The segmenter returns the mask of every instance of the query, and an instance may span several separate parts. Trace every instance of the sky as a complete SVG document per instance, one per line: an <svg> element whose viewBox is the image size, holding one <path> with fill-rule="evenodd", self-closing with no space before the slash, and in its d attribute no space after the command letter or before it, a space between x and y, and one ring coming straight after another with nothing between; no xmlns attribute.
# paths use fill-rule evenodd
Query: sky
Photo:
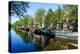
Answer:
<svg viewBox="0 0 80 54"><path fill-rule="evenodd" d="M31 16L35 16L35 13L38 8L42 8L46 10L47 11L50 9L52 9L54 12L58 7L59 4L62 8L62 4L50 3L40 3L30 2L29 4L29 8L27 8L27 14L29 14ZM20 19L17 17L12 17L11 22L12 23L16 22L16 21Z"/></svg>
<svg viewBox="0 0 80 54"><path fill-rule="evenodd" d="M29 6L30 6L27 10L28 12L26 13L32 16L34 16L36 11L38 8L42 8L46 10L47 11L49 11L47 10L51 8L53 11L57 9L58 7L58 5L60 5L62 8L62 4L56 4L52 3L30 3Z"/></svg>

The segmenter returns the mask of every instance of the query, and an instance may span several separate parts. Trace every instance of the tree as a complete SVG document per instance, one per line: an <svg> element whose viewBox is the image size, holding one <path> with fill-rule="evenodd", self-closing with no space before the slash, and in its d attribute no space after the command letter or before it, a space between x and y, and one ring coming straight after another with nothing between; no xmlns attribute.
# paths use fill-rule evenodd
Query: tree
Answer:
<svg viewBox="0 0 80 54"><path fill-rule="evenodd" d="M49 9L45 18L45 23L48 28L50 25L51 25L53 16L53 12L52 9Z"/></svg>
<svg viewBox="0 0 80 54"><path fill-rule="evenodd" d="M15 28L17 26L24 26L25 28L29 26L27 25L30 25L32 21L31 17L28 15L24 16L21 18L21 20L15 22L14 24Z"/></svg>
<svg viewBox="0 0 80 54"><path fill-rule="evenodd" d="M21 26L21 22L20 21L16 21L13 25L14 27Z"/></svg>
<svg viewBox="0 0 80 54"><path fill-rule="evenodd" d="M65 11L66 13L67 11L66 17L69 18L70 21L68 22L71 23L73 26L73 31L76 27L76 32L78 29L77 30L78 26L78 6L76 5L65 5L63 6Z"/></svg>
<svg viewBox="0 0 80 54"><path fill-rule="evenodd" d="M57 8L53 13L51 21L52 21L54 29L56 27L59 22L60 24L59 23L60 27L59 25L60 29L62 28L61 24L62 26L61 22L62 24L62 19L63 15L61 14L63 14L62 10L60 6L58 6L58 10Z"/></svg>
<svg viewBox="0 0 80 54"><path fill-rule="evenodd" d="M13 15L19 16L23 16L25 12L27 12L26 8L29 8L28 4L30 3L28 2L16 1L10 1L9 4L9 17Z"/></svg>
<svg viewBox="0 0 80 54"><path fill-rule="evenodd" d="M25 26L29 27L28 26L31 22L31 17L28 15L24 16L23 16L21 20L24 26L27 27Z"/></svg>
<svg viewBox="0 0 80 54"><path fill-rule="evenodd" d="M78 11L78 6L76 5L64 5L64 10L69 13L67 15L66 17L70 17L68 18L72 19L72 23L76 23L76 22L78 19L78 13L77 9Z"/></svg>
<svg viewBox="0 0 80 54"><path fill-rule="evenodd" d="M57 12L58 10L57 14L58 12L58 20L60 21L62 17L61 14L62 16L62 11L60 6L58 6Z"/></svg>
<svg viewBox="0 0 80 54"><path fill-rule="evenodd" d="M58 16L58 11L56 9L53 13L53 15L51 21L53 24L54 29L59 21Z"/></svg>
<svg viewBox="0 0 80 54"><path fill-rule="evenodd" d="M37 9L36 13L35 14L35 18L36 24L37 24L41 25L39 26L42 27L42 24L44 20L45 16L45 11L46 13L45 9Z"/></svg>

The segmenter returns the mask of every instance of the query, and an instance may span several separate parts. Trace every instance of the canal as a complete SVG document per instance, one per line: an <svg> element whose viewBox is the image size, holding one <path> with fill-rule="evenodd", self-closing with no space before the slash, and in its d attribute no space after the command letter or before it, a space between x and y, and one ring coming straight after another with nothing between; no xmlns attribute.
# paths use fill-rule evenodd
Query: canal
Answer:
<svg viewBox="0 0 80 54"><path fill-rule="evenodd" d="M19 30L15 29L11 29L9 32L9 52L13 53L24 52L29 52L42 51L56 50L70 49L68 48L73 49L75 49L75 47L71 47L71 45L69 48L68 44L71 43L79 44L78 43L78 41L76 40L71 39L73 38L68 39L62 38L60 37L62 36L59 36L60 38L56 37L55 39L49 39L51 40L48 39L44 36L40 36L36 35L33 33L28 34ZM65 35L64 37L66 37ZM61 34L61 33L60 32L60 34Z"/></svg>
<svg viewBox="0 0 80 54"><path fill-rule="evenodd" d="M41 48L37 42L35 44L34 38L35 37L30 34L31 35L29 35L20 31L13 29L15 30L11 29L9 37L10 40L8 41L10 41L9 46L10 49L8 50L13 53L20 52L29 52L41 50L40 48Z"/></svg>

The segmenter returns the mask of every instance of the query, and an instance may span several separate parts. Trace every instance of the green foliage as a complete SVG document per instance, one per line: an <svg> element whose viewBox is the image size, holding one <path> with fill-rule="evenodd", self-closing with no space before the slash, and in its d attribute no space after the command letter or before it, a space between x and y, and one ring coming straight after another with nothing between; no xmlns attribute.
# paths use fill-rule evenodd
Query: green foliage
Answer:
<svg viewBox="0 0 80 54"><path fill-rule="evenodd" d="M57 11L58 18L60 21L61 19L62 11L60 6L59 5L57 10L58 12Z"/></svg>
<svg viewBox="0 0 80 54"><path fill-rule="evenodd" d="M21 22L20 21L16 21L13 25L14 26L21 26Z"/></svg>
<svg viewBox="0 0 80 54"><path fill-rule="evenodd" d="M27 12L26 8L30 7L28 6L29 2L16 1L10 1L9 4L9 16L15 15L19 16L23 16L25 12Z"/></svg>
<svg viewBox="0 0 80 54"><path fill-rule="evenodd" d="M32 41L33 37L33 35L29 35L24 32L21 31L14 28L14 30L22 39L25 43L27 43L31 41Z"/></svg>
<svg viewBox="0 0 80 54"><path fill-rule="evenodd" d="M78 6L76 5L65 5L63 6L65 11L69 13L65 15L67 16L66 17L70 18L71 19L71 23L75 24L76 22L77 24L78 18Z"/></svg>
<svg viewBox="0 0 80 54"><path fill-rule="evenodd" d="M54 27L56 27L58 23L62 23L61 24L63 27L63 23L68 21L66 21L68 17L69 20L71 21L67 22L75 25L77 25L78 21L78 13L77 9L78 11L78 6L76 5L63 5L63 9L61 6L57 6L59 7L54 11L51 9L49 9L46 13L46 10L42 8L37 9L35 13L35 16L33 17L28 16L30 15L23 16L19 19L21 20L14 23L15 26L20 26L24 25L25 27L29 25L32 26L34 25L37 29L39 25L41 28L44 23L45 28L46 27L48 27L52 25Z"/></svg>
<svg viewBox="0 0 80 54"><path fill-rule="evenodd" d="M55 25L62 19L62 11L60 6L58 6L58 10L57 8L53 13L53 10L51 9L49 9L45 18L45 22L46 26L50 26L52 22L54 26Z"/></svg>
<svg viewBox="0 0 80 54"><path fill-rule="evenodd" d="M20 20L15 22L14 25L15 26L25 26L25 27L29 25L30 23L31 25L32 20L30 16L26 15L27 16L23 16Z"/></svg>
<svg viewBox="0 0 80 54"><path fill-rule="evenodd" d="M26 26L27 25L28 27L28 25L31 21L31 20L30 16L23 16L21 19L21 20L24 26L25 25Z"/></svg>
<svg viewBox="0 0 80 54"><path fill-rule="evenodd" d="M46 13L45 9L37 9L35 14L35 18L36 24L40 24L41 27L42 25L43 22L42 22L45 17L45 11Z"/></svg>
<svg viewBox="0 0 80 54"><path fill-rule="evenodd" d="M49 9L45 18L45 22L46 26L48 26L52 23L53 13L52 9Z"/></svg>

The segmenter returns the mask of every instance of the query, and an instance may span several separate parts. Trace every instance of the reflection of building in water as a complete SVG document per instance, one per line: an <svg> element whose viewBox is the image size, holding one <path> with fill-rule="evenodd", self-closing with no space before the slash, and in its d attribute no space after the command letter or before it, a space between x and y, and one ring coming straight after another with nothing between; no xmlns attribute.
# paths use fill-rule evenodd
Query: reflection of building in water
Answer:
<svg viewBox="0 0 80 54"><path fill-rule="evenodd" d="M32 41L35 43L36 43L36 37L35 34Z"/></svg>
<svg viewBox="0 0 80 54"><path fill-rule="evenodd" d="M45 37L44 36L40 37L42 38L41 43L42 41L41 46L44 47L45 45L44 46L45 42Z"/></svg>
<svg viewBox="0 0 80 54"><path fill-rule="evenodd" d="M34 37L32 41L35 43L38 42L43 49L45 46L46 37L41 35L42 36L36 35L34 33Z"/></svg>

